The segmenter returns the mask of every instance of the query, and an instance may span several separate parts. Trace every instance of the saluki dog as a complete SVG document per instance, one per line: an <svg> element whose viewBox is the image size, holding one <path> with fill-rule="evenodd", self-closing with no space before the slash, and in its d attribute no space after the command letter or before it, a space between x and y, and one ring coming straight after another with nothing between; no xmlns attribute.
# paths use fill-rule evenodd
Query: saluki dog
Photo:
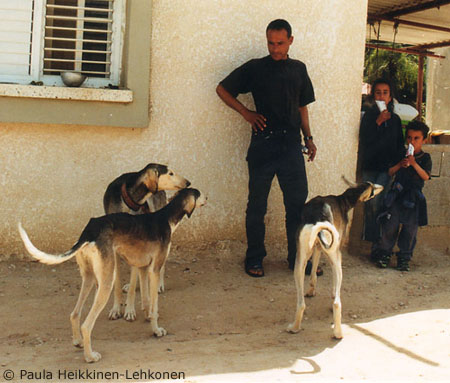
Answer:
<svg viewBox="0 0 450 383"><path fill-rule="evenodd" d="M141 214L157 211L167 204L167 200L165 190L177 190L188 187L190 183L188 180L176 174L165 165L150 163L140 171L123 174L114 180L108 185L103 198L103 202L105 213L109 214L122 212L132 214ZM136 317L135 302L135 294L138 272L136 268L131 267L130 283L128 287L124 318L129 321L134 321ZM114 303L112 308L109 313L109 318L113 320L118 319L122 316L122 297L119 262L116 262L116 282L114 290ZM164 267L161 274L159 291L164 291Z"/></svg>
<svg viewBox="0 0 450 383"><path fill-rule="evenodd" d="M87 362L97 362L102 356L97 352L93 351L91 347L91 333L96 320L106 304L113 288L116 277L116 267L119 257L123 259L131 266L138 268L142 282L141 288L146 316L150 321L153 334L158 337L166 335L166 330L158 325L158 288L161 269L164 265L170 250L172 235L184 216L190 217L196 207L206 204L206 199L198 190L189 188L178 191L169 204L157 212L139 215L132 215L125 213L117 213L91 219L81 234L80 238L71 249L61 255L52 255L39 250L34 246L20 223L18 224L20 235L26 248L32 257L45 264L57 264L65 262L75 256L80 269L82 283L78 300L74 309L70 316L73 338L73 344L78 347L84 347L84 357ZM80 328L80 317L83 306L94 284L97 286L95 297L91 309ZM150 295L148 290L149 286L148 276L150 279Z"/></svg>
<svg viewBox="0 0 450 383"><path fill-rule="evenodd" d="M349 219L347 214L359 201L364 202L369 200L378 194L383 190L383 186L367 182L357 185L353 185L340 195L317 196L309 201L305 206L302 213L302 223L298 233L298 245L296 262L294 272L295 283L297 291L297 309L294 322L288 326L287 331L293 333L300 331L305 306L304 289L305 268L308 260L312 255L312 270L310 278L310 286L306 296L315 296L317 280L316 272L322 251L327 255L332 267L333 284L332 291L334 299L333 306L334 338L342 339L341 318L341 308L340 291L342 280L342 256L340 248L343 240L347 235Z"/></svg>

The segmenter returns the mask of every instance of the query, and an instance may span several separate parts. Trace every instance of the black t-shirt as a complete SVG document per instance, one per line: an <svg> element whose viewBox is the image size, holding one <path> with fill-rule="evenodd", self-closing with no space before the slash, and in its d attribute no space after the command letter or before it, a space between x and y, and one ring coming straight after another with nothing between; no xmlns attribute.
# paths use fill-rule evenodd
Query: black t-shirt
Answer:
<svg viewBox="0 0 450 383"><path fill-rule="evenodd" d="M409 166L405 168L400 168L397 173L394 181L399 182L405 190L417 189L421 191L424 186L424 181L412 166ZM416 162L430 177L432 168L432 160L430 154L422 151L414 155Z"/></svg>
<svg viewBox="0 0 450 383"><path fill-rule="evenodd" d="M402 168L397 172L393 183L399 183L403 188L396 201L397 206L400 206L399 212L400 216L399 218L401 223L406 224L416 223L420 226L428 225L428 217L426 200L421 191L424 185L424 181L412 166L406 168ZM422 151L414 156L418 165L430 175L432 168L432 160L430 154ZM408 207L408 203L414 203L414 208Z"/></svg>
<svg viewBox="0 0 450 383"><path fill-rule="evenodd" d="M263 115L267 120L267 130L287 130L299 134L301 122L299 108L315 101L314 90L305 65L301 61L290 59L275 61L270 55L263 58L251 60L236 69L225 78L220 84L231 94L235 97L239 94L252 93L257 112Z"/></svg>

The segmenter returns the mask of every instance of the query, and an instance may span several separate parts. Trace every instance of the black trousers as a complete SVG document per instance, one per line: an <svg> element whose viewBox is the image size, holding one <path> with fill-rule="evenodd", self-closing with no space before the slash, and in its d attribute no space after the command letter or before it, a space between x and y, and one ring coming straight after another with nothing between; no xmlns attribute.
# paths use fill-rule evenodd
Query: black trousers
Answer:
<svg viewBox="0 0 450 383"><path fill-rule="evenodd" d="M402 206L401 201L395 201L390 211L389 219L384 218L381 225L382 233L378 248L388 254L391 254L396 242L402 256L407 259L411 259L416 243L416 239L418 228L418 208L407 209Z"/></svg>
<svg viewBox="0 0 450 383"><path fill-rule="evenodd" d="M267 210L267 201L273 179L276 175L283 194L283 200L285 208L285 220L288 248L288 260L291 264L295 262L297 247L297 240L296 235L301 219L302 210L308 194L308 189L304 158L299 144L287 152L283 153L275 158L259 163L248 158L249 180L249 191L246 215L246 226L247 242L246 263L250 265L254 263L260 263L266 255L264 242L265 234L264 218Z"/></svg>

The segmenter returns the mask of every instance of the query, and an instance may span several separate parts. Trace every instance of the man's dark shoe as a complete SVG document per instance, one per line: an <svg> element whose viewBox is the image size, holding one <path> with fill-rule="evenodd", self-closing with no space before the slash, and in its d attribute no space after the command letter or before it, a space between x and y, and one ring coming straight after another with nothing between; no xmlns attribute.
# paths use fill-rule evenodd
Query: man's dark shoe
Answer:
<svg viewBox="0 0 450 383"><path fill-rule="evenodd" d="M257 261L247 262L247 260L245 260L245 272L250 276L256 278L264 277L264 269L262 263L262 261Z"/></svg>
<svg viewBox="0 0 450 383"><path fill-rule="evenodd" d="M312 267L312 262L308 260L305 272L306 275L311 275ZM323 275L323 271L321 267L319 266L318 266L316 271L316 275L319 276Z"/></svg>

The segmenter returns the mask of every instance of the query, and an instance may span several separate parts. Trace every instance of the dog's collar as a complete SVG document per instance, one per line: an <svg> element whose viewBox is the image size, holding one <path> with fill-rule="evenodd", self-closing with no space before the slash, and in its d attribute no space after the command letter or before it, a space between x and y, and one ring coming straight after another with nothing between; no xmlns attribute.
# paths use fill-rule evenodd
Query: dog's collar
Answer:
<svg viewBox="0 0 450 383"><path fill-rule="evenodd" d="M126 183L123 183L121 189L121 195L124 202L127 206L127 207L136 212L140 210L144 213L150 213L149 208L149 207L146 201L142 204L139 204L133 201L129 195L126 188Z"/></svg>

